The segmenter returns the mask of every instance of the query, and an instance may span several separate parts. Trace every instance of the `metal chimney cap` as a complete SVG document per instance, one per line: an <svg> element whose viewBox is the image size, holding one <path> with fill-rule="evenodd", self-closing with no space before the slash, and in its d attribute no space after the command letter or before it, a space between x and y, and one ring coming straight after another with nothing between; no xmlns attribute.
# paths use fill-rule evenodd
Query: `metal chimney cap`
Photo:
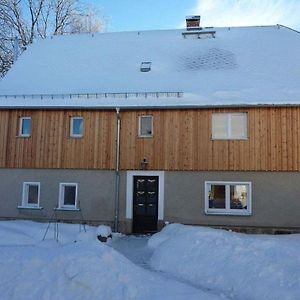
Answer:
<svg viewBox="0 0 300 300"><path fill-rule="evenodd" d="M199 15L192 15L190 16L186 16L185 19L188 20L200 20L201 16Z"/></svg>

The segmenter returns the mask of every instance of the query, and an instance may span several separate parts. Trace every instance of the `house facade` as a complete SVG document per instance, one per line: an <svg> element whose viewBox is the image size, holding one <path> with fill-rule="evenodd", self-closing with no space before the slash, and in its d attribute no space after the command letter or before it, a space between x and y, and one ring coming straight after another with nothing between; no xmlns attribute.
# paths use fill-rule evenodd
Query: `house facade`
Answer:
<svg viewBox="0 0 300 300"><path fill-rule="evenodd" d="M204 29L123 33L58 37L36 43L23 54L0 84L0 194L0 218L27 219L45 221L85 222L95 224L106 223L123 232L153 232L159 230L166 221L256 231L300 231L300 104L300 60L294 56L300 49L300 34L282 26L259 27ZM293 48L291 55L286 57L284 50Z"/></svg>

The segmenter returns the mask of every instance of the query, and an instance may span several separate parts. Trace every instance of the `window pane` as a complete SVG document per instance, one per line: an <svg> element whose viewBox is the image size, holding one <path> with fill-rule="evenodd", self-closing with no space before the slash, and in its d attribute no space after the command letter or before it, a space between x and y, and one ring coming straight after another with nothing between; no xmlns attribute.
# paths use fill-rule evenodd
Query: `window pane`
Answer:
<svg viewBox="0 0 300 300"><path fill-rule="evenodd" d="M233 209L247 209L247 186L245 185L231 185L230 188L230 208Z"/></svg>
<svg viewBox="0 0 300 300"><path fill-rule="evenodd" d="M227 138L228 136L228 114L213 114L212 117L212 138L220 139L221 138Z"/></svg>
<svg viewBox="0 0 300 300"><path fill-rule="evenodd" d="M22 119L22 123L21 134L24 135L30 135L31 125L31 119L27 118L29 119Z"/></svg>
<svg viewBox="0 0 300 300"><path fill-rule="evenodd" d="M29 185L28 188L28 198L27 200L28 204L38 204L38 186L36 185Z"/></svg>
<svg viewBox="0 0 300 300"><path fill-rule="evenodd" d="M225 209L225 198L226 194L225 189L225 185L211 185L210 184L208 193L209 204L209 208Z"/></svg>
<svg viewBox="0 0 300 300"><path fill-rule="evenodd" d="M76 186L64 186L64 205L74 205L75 207Z"/></svg>
<svg viewBox="0 0 300 300"><path fill-rule="evenodd" d="M142 116L144 117L140 117L140 135L143 136L151 136L152 134L152 116Z"/></svg>
<svg viewBox="0 0 300 300"><path fill-rule="evenodd" d="M231 137L234 138L247 138L247 114L243 113L244 114L232 114L231 117Z"/></svg>
<svg viewBox="0 0 300 300"><path fill-rule="evenodd" d="M72 135L83 135L83 119L81 118L74 118L73 120L72 118L73 125L72 129L73 129Z"/></svg>

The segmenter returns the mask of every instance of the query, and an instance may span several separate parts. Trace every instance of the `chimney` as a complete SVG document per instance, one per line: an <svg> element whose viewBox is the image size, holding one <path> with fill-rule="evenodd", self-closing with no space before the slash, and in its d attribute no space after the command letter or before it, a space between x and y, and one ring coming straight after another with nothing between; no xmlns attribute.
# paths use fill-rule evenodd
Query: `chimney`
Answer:
<svg viewBox="0 0 300 300"><path fill-rule="evenodd" d="M189 30L199 30L201 29L200 24L200 15L196 15L192 16L186 16L186 29Z"/></svg>

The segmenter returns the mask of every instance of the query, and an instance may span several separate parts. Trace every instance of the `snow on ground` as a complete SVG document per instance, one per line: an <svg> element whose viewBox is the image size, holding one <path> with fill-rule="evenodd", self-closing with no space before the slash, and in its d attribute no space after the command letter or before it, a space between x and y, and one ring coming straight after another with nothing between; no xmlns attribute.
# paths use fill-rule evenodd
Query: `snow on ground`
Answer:
<svg viewBox="0 0 300 300"><path fill-rule="evenodd" d="M74 300L79 299L103 299L107 300L122 299L201 299L208 300L227 299L203 291L174 279L166 277L159 273L146 270L135 264L106 244L100 243L96 238L96 228L86 226L86 233L83 227L73 224L58 224L58 243L55 239L54 223L51 225L44 241L42 241L48 224L25 221L1 221L0 226L0 300L27 299L49 300L70 299ZM112 238L121 240L123 239L117 235Z"/></svg>
<svg viewBox="0 0 300 300"><path fill-rule="evenodd" d="M159 299L191 299L212 300L216 299L251 300L293 300L300 299L300 235L271 236L267 235L248 235L207 228L171 224L153 236L126 236L119 234L113 234L113 238L107 243L100 243L97 239L97 228L90 226L85 227L74 224L58 224L58 243L55 238L55 225L51 225L44 241L43 240L48 224L25 221L1 221L0 226L0 300L29 299L47 300L66 299L101 299L109 300L128 299L146 300Z"/></svg>
<svg viewBox="0 0 300 300"><path fill-rule="evenodd" d="M173 224L166 227L149 240L148 246L154 250L151 260L151 267L156 270L171 274L178 278L183 279L199 287L221 292L231 299L256 300L284 300L300 299L300 234L280 236L260 235L249 235L208 228L187 226L177 224Z"/></svg>

